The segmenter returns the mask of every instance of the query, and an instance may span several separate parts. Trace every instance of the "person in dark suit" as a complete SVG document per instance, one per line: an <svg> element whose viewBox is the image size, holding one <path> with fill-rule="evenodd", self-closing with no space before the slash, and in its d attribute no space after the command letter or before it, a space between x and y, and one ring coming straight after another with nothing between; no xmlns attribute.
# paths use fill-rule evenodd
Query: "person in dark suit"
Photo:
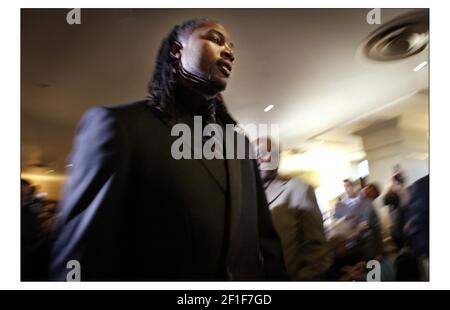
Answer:
<svg viewBox="0 0 450 310"><path fill-rule="evenodd" d="M429 281L429 175L426 175L413 183L410 188L408 205L406 207L406 212L407 222L405 226L405 230L408 241L409 248L404 251L397 259L398 279L406 281L410 280L415 281Z"/></svg>
<svg viewBox="0 0 450 310"><path fill-rule="evenodd" d="M72 259L79 262L81 280L123 281L145 280L261 280L286 279L286 275L280 242L272 226L271 218L255 161L247 157L243 159L231 158L198 159L174 158L174 142L178 140L173 134L174 125L182 124L192 129L195 125L194 116L201 116L204 124L214 124L222 129L228 124L236 124L225 107L221 95L230 76L234 59L234 50L227 31L221 24L205 19L196 19L175 27L163 41L157 57L154 75L149 85L147 98L133 103L111 107L94 107L85 114L79 126L71 159L72 167L63 192L63 197L55 227L50 267L52 280L65 280L70 270L67 265ZM195 142L180 147L190 155L202 149L205 141ZM223 138L233 142L240 133L234 131Z"/></svg>
<svg viewBox="0 0 450 310"><path fill-rule="evenodd" d="M412 246L416 255L428 258L429 254L429 175L426 175L412 184L410 191L410 199L408 207L408 211L407 234L411 241Z"/></svg>
<svg viewBox="0 0 450 310"><path fill-rule="evenodd" d="M393 241L396 246L397 250L401 250L405 245L407 240L404 232L405 228L406 220L406 208L401 205L401 199L399 194L393 191L388 191L385 195L383 199L383 204L389 208L389 213L391 224L390 233Z"/></svg>
<svg viewBox="0 0 450 310"><path fill-rule="evenodd" d="M21 281L45 281L48 276L48 258L49 252L48 241L40 226L39 215L44 204L41 200L34 195L35 190L35 186L32 186L30 182L24 179L21 179Z"/></svg>

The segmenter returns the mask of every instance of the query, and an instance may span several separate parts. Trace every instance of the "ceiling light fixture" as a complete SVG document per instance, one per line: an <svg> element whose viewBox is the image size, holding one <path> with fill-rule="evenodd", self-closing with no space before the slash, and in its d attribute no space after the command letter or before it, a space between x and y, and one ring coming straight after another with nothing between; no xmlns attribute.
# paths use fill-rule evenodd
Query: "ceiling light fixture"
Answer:
<svg viewBox="0 0 450 310"><path fill-rule="evenodd" d="M274 105L271 105L267 106L264 110L264 112L268 112L274 108Z"/></svg>
<svg viewBox="0 0 450 310"><path fill-rule="evenodd" d="M416 66L413 70L415 72L417 72L423 68L428 64L427 61L423 61L423 62Z"/></svg>

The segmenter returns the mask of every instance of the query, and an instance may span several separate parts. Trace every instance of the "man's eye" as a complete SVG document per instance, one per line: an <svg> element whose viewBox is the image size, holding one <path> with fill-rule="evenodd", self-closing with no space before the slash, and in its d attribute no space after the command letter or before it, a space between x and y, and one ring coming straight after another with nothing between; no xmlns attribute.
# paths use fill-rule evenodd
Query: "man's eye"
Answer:
<svg viewBox="0 0 450 310"><path fill-rule="evenodd" d="M220 44L220 39L217 37L211 37L211 39L210 40L215 43L218 44Z"/></svg>

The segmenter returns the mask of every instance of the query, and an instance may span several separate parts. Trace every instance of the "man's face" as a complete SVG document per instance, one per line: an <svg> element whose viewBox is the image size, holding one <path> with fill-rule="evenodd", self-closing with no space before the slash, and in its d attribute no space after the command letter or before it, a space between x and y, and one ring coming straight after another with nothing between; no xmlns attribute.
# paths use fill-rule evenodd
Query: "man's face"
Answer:
<svg viewBox="0 0 450 310"><path fill-rule="evenodd" d="M353 197L355 194L353 184L349 182L344 182L344 184L345 192L346 192L348 196Z"/></svg>
<svg viewBox="0 0 450 310"><path fill-rule="evenodd" d="M208 23L196 29L192 33L184 35L180 40L182 45L181 54L181 63L184 69L189 72L210 79L219 84L223 91L226 86L231 73L234 60L234 50L233 43L230 42L230 38L228 33L222 25L214 23Z"/></svg>

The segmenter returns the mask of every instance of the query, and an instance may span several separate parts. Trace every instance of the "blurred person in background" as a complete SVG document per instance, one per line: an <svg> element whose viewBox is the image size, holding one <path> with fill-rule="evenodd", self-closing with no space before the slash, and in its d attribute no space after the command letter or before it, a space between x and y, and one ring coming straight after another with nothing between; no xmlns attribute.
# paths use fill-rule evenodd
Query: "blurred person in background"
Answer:
<svg viewBox="0 0 450 310"><path fill-rule="evenodd" d="M426 176L414 182L410 189L410 199L407 212L408 214L407 233L416 254L420 256L428 258L429 254L429 175Z"/></svg>
<svg viewBox="0 0 450 310"><path fill-rule="evenodd" d="M396 192L390 191L384 196L384 204L389 207L389 214L391 222L391 237L396 247L395 259L396 273L396 279L400 281L416 281L420 279L419 263L417 257L412 250L409 238L407 238L406 231L406 224L407 220L406 213L406 206L401 205L399 196Z"/></svg>
<svg viewBox="0 0 450 310"><path fill-rule="evenodd" d="M358 195L358 191L356 190L354 185L352 181L348 179L343 180L343 181L345 192L345 193L341 199L341 201L347 208L351 210L359 204L360 200L361 197Z"/></svg>
<svg viewBox="0 0 450 310"><path fill-rule="evenodd" d="M429 177L428 175L416 181L408 188L406 188L404 174L399 165L395 165L393 175L390 184L384 197L385 205L389 205L391 221L391 236L398 249L395 260L398 281L428 281L429 231Z"/></svg>
<svg viewBox="0 0 450 310"><path fill-rule="evenodd" d="M373 204L374 200L379 197L380 193L377 185L373 184L369 184L361 190L360 196L360 200L356 208L353 209L352 216L357 233L356 239L358 252L361 258L367 261L381 256L383 252L383 241L381 231L381 225L376 211Z"/></svg>
<svg viewBox="0 0 450 310"><path fill-rule="evenodd" d="M344 193L337 197L337 201L333 209L333 216L334 220L342 220L340 221L346 220L351 216L352 212L356 207L359 203L361 198L352 181L348 179L343 180L344 189Z"/></svg>
<svg viewBox="0 0 450 310"><path fill-rule="evenodd" d="M406 208L403 206L401 206L400 199L399 195L396 192L390 191L384 195L383 201L384 205L389 207L389 214L391 223L391 227L390 231L392 239L395 244L397 249L400 250L405 245L406 241L405 229L406 221Z"/></svg>
<svg viewBox="0 0 450 310"><path fill-rule="evenodd" d="M374 200L380 195L378 187L374 184L370 184L366 186L355 196L355 191L352 183L347 178L344 182L346 193L351 199L351 204L347 201L348 205L343 204L339 205L341 214L345 213L345 216L338 220L348 222L353 233L349 236L339 235L332 236L329 243L332 244L336 259L330 271L329 276L331 280L352 281L365 281L367 272L366 265L369 260L378 260L381 264L382 280L395 280L395 275L392 267L392 263L383 257L383 242L380 222L373 204Z"/></svg>
<svg viewBox="0 0 450 310"><path fill-rule="evenodd" d="M418 261L418 280L429 281L429 175L427 175L414 182L410 189L410 198L407 207L407 222L405 230L411 247L412 252Z"/></svg>
<svg viewBox="0 0 450 310"><path fill-rule="evenodd" d="M201 116L204 123L215 124L223 128L228 124L237 125L226 108L221 95L228 83L234 61L234 49L229 34L222 24L206 19L195 19L176 26L162 42L156 61L156 67L148 89L148 98L133 103L111 107L96 107L87 112L79 125L71 158L72 167L63 194L59 215L56 221L51 267L51 280L66 280L67 272L66 265L69 260L78 260L81 267L81 280L114 280L118 281L155 280L260 280L285 279L286 275L280 242L272 226L271 217L258 172L255 160L234 158L192 159L175 159L171 151L176 138L171 133L175 125L182 124L193 132L194 116ZM188 145L188 154L196 153L197 144ZM234 131L228 139L237 140L238 133ZM248 149L249 140L244 139Z"/></svg>
<svg viewBox="0 0 450 310"><path fill-rule="evenodd" d="M405 183L406 181L404 173L401 168L400 165L395 165L393 169L393 174L392 174L390 183L386 191L387 192L393 192L397 194L400 200L400 205L405 207L408 203L409 199L409 193L407 188L406 187Z"/></svg>
<svg viewBox="0 0 450 310"><path fill-rule="evenodd" d="M21 281L42 281L47 279L48 275L48 262L49 248L48 241L45 234L41 230L39 219L39 211L43 205L40 200L34 197L35 187L28 181L24 179L21 179L21 261Z"/></svg>
<svg viewBox="0 0 450 310"><path fill-rule="evenodd" d="M324 280L329 268L333 262L333 255L325 237L322 214L317 203L313 187L296 178L284 179L278 175L278 165L269 167L266 163L270 162L275 157L279 156L279 146L269 138L258 138L256 142L257 158L269 205L272 215L273 224L281 240L287 270L293 280L306 281L313 281Z"/></svg>
<svg viewBox="0 0 450 310"><path fill-rule="evenodd" d="M362 189L359 193L355 190L353 183L348 179L343 180L345 194L341 201L335 205L334 217L339 221L344 221L349 224L350 232L348 236L348 247L350 252L360 260L369 260L382 253L382 242L381 227L379 219L372 202L379 196L379 191L376 185L370 184Z"/></svg>

